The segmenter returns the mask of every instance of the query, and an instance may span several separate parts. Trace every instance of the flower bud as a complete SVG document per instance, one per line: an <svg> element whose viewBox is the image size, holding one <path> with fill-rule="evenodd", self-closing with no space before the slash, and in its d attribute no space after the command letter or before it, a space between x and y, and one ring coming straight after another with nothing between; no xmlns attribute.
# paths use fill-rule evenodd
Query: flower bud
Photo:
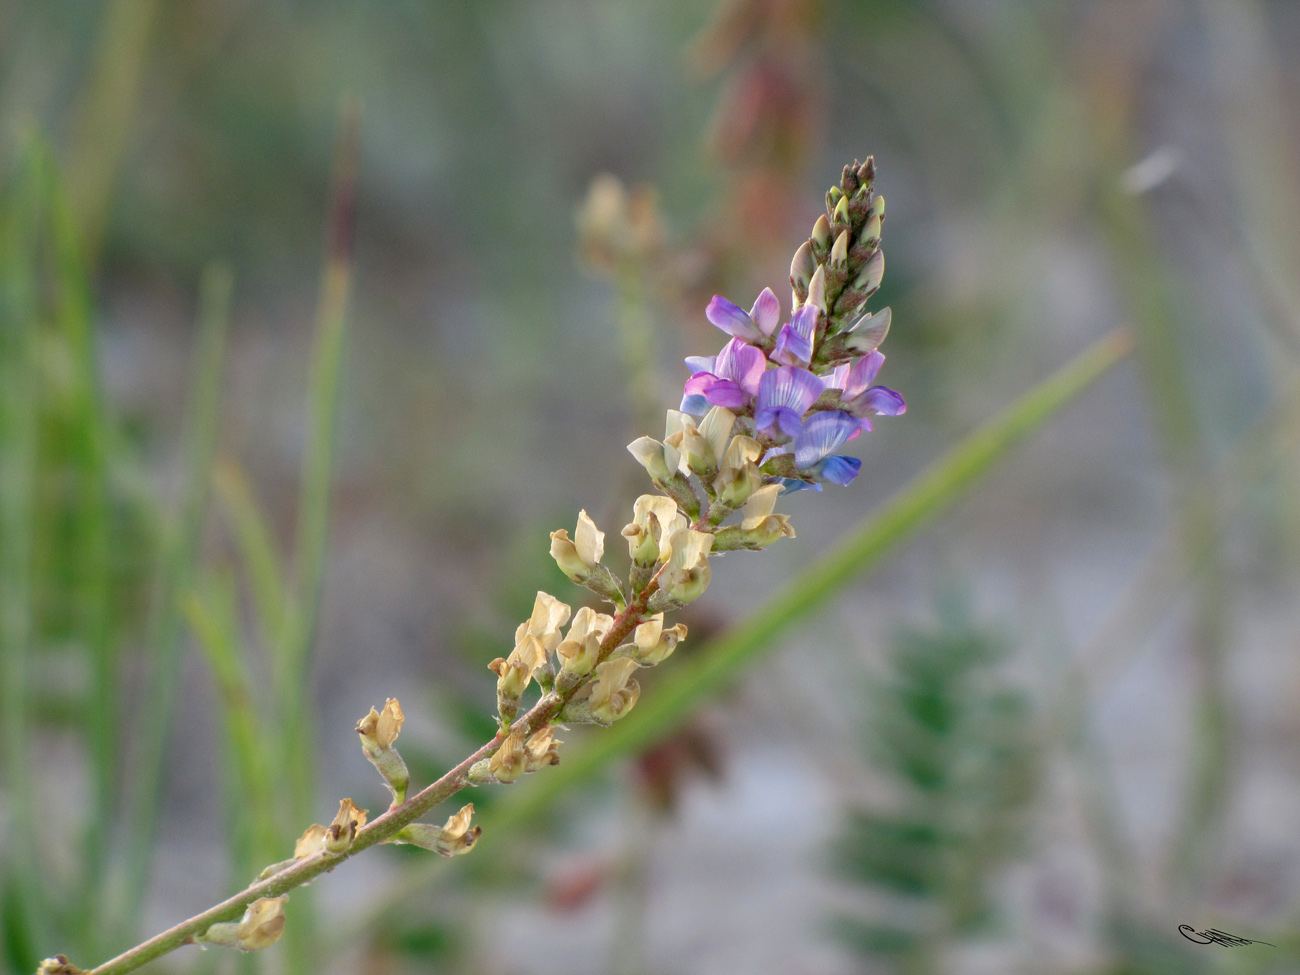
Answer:
<svg viewBox="0 0 1300 975"><path fill-rule="evenodd" d="M849 240L849 229L842 230L836 239L830 255L830 262L833 267L839 268L847 265Z"/></svg>
<svg viewBox="0 0 1300 975"><path fill-rule="evenodd" d="M828 212L832 212L837 204L844 194L842 189L838 186L832 186L828 191L826 195L826 206Z"/></svg>
<svg viewBox="0 0 1300 975"><path fill-rule="evenodd" d="M850 221L848 209L848 201L847 197L842 197L836 205L833 213L832 220L836 225L848 225Z"/></svg>
<svg viewBox="0 0 1300 975"><path fill-rule="evenodd" d="M882 229L882 223L880 215L873 210L869 214L859 235L859 242L866 247L873 248L879 246Z"/></svg>
<svg viewBox="0 0 1300 975"><path fill-rule="evenodd" d="M867 262L853 283L853 288L869 293L873 292L879 288L884 272L884 250L876 250Z"/></svg>
<svg viewBox="0 0 1300 975"><path fill-rule="evenodd" d="M817 219L811 234L811 239L818 250L824 252L831 244L830 226L825 215L820 215Z"/></svg>
<svg viewBox="0 0 1300 975"><path fill-rule="evenodd" d="M796 252L792 260L790 271L790 281L792 289L801 298L806 295L808 286L816 267L810 241L805 241Z"/></svg>
<svg viewBox="0 0 1300 975"><path fill-rule="evenodd" d="M637 668L636 661L626 658L602 662L596 669L598 676L592 687L588 702L592 717L600 723L608 725L627 714L635 704L640 694L639 684L630 677Z"/></svg>
<svg viewBox="0 0 1300 975"><path fill-rule="evenodd" d="M663 614L659 613L636 627L634 632L635 652L635 660L642 666L654 666L669 657L678 643L687 636L687 626L680 623L669 629L663 629Z"/></svg>
<svg viewBox="0 0 1300 975"><path fill-rule="evenodd" d="M489 760L488 770L499 783L507 784L515 781L527 771L527 754L522 735L516 732L509 735Z"/></svg>
<svg viewBox="0 0 1300 975"><path fill-rule="evenodd" d="M887 307L871 315L864 316L856 322L843 340L845 349L858 354L866 354L874 351L882 344L888 333L891 322L891 309Z"/></svg>
<svg viewBox="0 0 1300 975"><path fill-rule="evenodd" d="M819 265L816 270L810 282L806 304L810 305L818 309L822 314L826 314L827 306L825 271L825 265Z"/></svg>

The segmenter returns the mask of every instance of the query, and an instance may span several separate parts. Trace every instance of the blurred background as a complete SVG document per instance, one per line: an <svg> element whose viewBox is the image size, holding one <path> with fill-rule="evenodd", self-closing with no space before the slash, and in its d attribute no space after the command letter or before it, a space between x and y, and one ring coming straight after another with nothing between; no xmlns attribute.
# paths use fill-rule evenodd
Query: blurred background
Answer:
<svg viewBox="0 0 1300 975"><path fill-rule="evenodd" d="M408 717L401 748L418 782L428 782L491 734L495 684L484 665L503 651L539 588L577 599L547 555L547 534L588 509L614 542L645 476L623 447L678 404L686 355L715 353L722 339L702 313L715 292L747 307L766 284L786 303L788 266L844 165L873 153L888 209L888 275L872 307L893 306L883 379L910 407L851 446L865 464L855 484L786 500L799 538L717 562L710 592L688 611L683 658L759 606L963 436L1113 328L1130 328L1136 351L962 499L675 731L454 862L377 849L293 896L284 942L254 958L184 948L155 971L746 974L1300 972L1300 506L1300 5L1288 0L483 0L264 0L0 0L0 738L0 958L15 973L59 950L88 967L238 890L347 795L377 813L386 800L352 733L367 709L397 695ZM1190 944L1179 923L1271 943L1232 948ZM468 796L488 816L498 789Z"/></svg>

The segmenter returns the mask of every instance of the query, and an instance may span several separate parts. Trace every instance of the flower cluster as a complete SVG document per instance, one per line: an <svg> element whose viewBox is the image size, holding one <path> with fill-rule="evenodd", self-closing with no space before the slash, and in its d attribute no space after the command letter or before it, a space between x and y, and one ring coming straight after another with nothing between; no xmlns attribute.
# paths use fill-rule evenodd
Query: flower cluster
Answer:
<svg viewBox="0 0 1300 975"><path fill-rule="evenodd" d="M821 489L821 480L847 485L859 472L861 461L832 452L871 428L871 417L904 413L902 396L873 382L885 359L878 349L889 328L890 309L863 315L862 306L879 287L885 263L879 242L885 202L873 193L874 162L845 167L841 182L826 195L827 209L795 256L791 268L792 314L783 325L778 298L766 288L747 312L719 295L708 305L707 318L731 337L716 356L692 358L680 410L668 410L663 441L643 436L627 447L647 471L658 493L636 498L630 522L620 530L630 552L626 579L605 564L605 534L583 510L571 536L566 528L551 533L550 553L566 577L614 607L608 615L585 605L577 609L546 592L538 592L531 614L515 631L513 650L487 665L496 676L498 730L492 739L444 776L409 799L410 774L395 745L406 719L397 698L368 713L356 727L363 752L392 794L389 809L374 821L349 798L342 800L332 823L311 825L296 842L293 858L267 867L247 893L243 918L204 925L201 915L161 937L213 944L253 951L274 943L284 930L286 896L268 896L301 884L374 843L404 843L449 856L470 852L481 834L468 803L441 825L416 821L467 785L507 784L561 761L556 731L569 724L609 725L631 713L642 693L635 672L664 662L687 635L686 625L665 626L665 614L700 598L711 581L710 557L722 551L761 549L795 534L787 515L774 512L779 495L803 488ZM79 970L57 955L41 965L46 975L75 975ZM535 683L539 697L525 710L523 698ZM131 951L144 959L149 943Z"/></svg>
<svg viewBox="0 0 1300 975"><path fill-rule="evenodd" d="M759 471L780 478L786 490L820 489L820 479L846 485L860 472L861 460L832 453L844 443L872 429L871 416L903 414L906 405L898 392L873 384L885 358L878 350L889 329L890 309L859 315L866 300L879 288L885 264L880 242L885 200L873 194L874 163L870 158L864 164L845 168L841 184L826 195L827 214L818 218L810 239L799 248L791 265L792 309L790 320L780 326L780 303L771 289L764 289L748 312L723 297L715 296L705 311L710 322L732 337L716 356L687 358L692 375L686 382L680 411L701 418L714 406L731 410L741 431L754 437L764 450Z"/></svg>

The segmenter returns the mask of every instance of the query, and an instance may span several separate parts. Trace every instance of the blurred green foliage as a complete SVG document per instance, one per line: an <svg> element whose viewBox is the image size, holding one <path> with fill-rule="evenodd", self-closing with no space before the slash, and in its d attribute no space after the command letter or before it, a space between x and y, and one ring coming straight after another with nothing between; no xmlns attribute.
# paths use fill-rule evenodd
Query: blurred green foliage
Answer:
<svg viewBox="0 0 1300 975"><path fill-rule="evenodd" d="M995 915L993 884L1009 857L1027 851L1028 813L1038 785L1040 756L1036 754L1034 720L1029 695L1009 682L1005 673L1008 650L1006 640L972 621L970 609L952 598L941 609L937 628L901 630L892 641L885 672L871 677L864 694L864 752L885 783L883 791L894 799L887 807L875 805L853 811L833 852L836 871L849 883L884 896L868 918L845 915L839 927L847 942L864 954L891 959L889 970L916 975L941 971L941 960L958 940L989 930Z"/></svg>

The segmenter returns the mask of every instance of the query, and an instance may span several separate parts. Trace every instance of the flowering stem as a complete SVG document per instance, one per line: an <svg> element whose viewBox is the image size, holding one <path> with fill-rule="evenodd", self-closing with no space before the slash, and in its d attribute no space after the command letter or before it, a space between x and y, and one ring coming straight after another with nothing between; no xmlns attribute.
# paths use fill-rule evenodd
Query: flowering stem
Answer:
<svg viewBox="0 0 1300 975"><path fill-rule="evenodd" d="M388 839L467 786L469 769L479 761L492 755L505 739L505 731L501 731L447 773L407 801L388 810L357 832L356 838L346 852L335 854L324 851L308 856L268 878L258 882L209 909L182 922L88 972L87 975L123 975L186 944L192 944L215 923L237 919L258 898L280 896L333 869L352 856ZM600 645L602 661L644 621L647 601L658 587L652 580L617 617ZM557 715L573 692L566 694L547 694L513 726L527 735L544 726Z"/></svg>

